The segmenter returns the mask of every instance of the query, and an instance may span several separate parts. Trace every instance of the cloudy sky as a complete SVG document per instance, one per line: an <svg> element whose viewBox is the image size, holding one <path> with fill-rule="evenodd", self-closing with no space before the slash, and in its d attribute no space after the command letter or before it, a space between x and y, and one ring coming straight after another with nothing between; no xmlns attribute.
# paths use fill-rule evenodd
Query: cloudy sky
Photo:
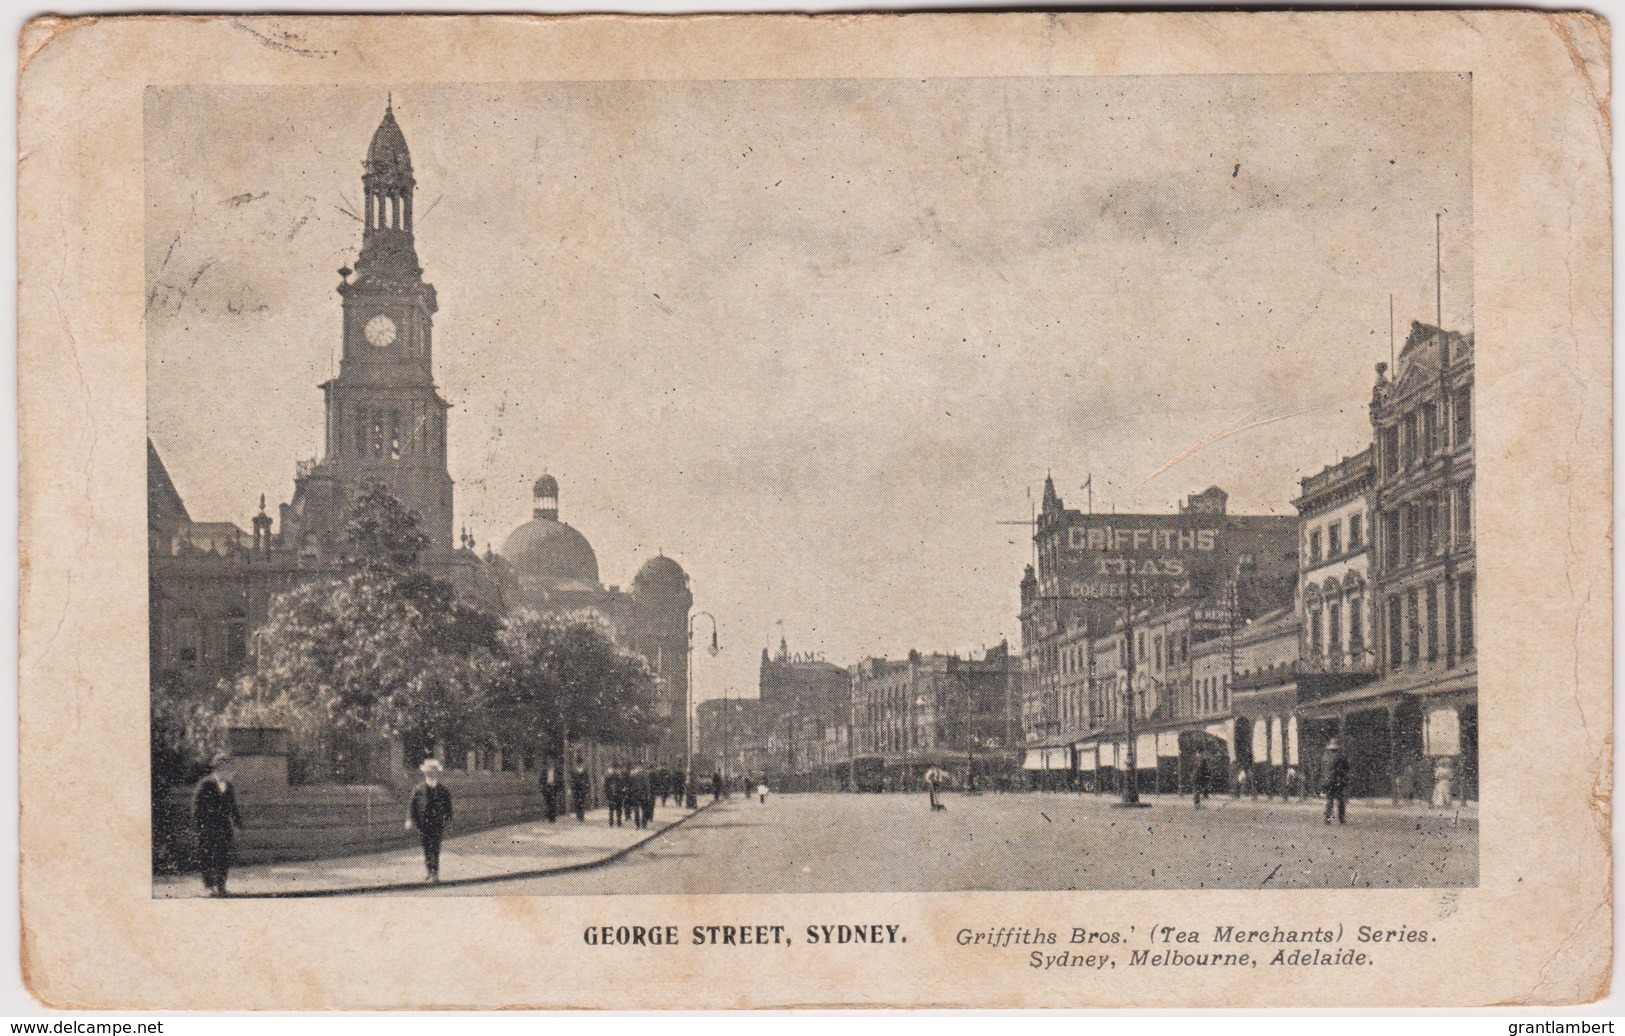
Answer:
<svg viewBox="0 0 1625 1036"><path fill-rule="evenodd" d="M1444 322L1471 327L1471 80L1453 75L1316 76L523 84L395 88L393 100L417 170L418 253L439 294L436 376L448 400L457 522L495 545L530 514L529 485L545 469L561 480L561 515L594 543L605 583L622 585L658 549L688 568L699 607L719 617L725 654L696 668L697 694L754 693L756 660L782 620L791 646L843 662L910 649L971 650L1019 636L1017 583L1030 551L1022 520L1048 469L1070 504L1092 472L1096 508L1171 510L1182 496L1218 483L1239 512L1287 513L1299 478L1365 445L1373 365L1389 356L1389 295L1400 329L1434 314L1434 213L1443 213ZM385 104L380 87L152 89L147 104L149 430L196 519L248 521L259 495L290 499L295 461L321 451L321 382L334 374L341 340L337 269L356 258L361 159Z"/></svg>

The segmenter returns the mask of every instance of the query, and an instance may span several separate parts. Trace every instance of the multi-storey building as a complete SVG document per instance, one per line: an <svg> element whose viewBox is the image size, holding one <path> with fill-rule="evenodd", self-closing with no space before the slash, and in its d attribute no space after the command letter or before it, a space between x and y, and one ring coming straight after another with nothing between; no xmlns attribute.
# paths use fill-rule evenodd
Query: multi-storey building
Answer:
<svg viewBox="0 0 1625 1036"><path fill-rule="evenodd" d="M1371 636L1372 594L1370 560L1371 514L1370 502L1374 483L1373 450L1369 447L1302 480L1300 497L1294 502L1300 521L1300 574L1299 595L1302 618L1302 659L1306 665L1330 671L1374 673L1375 649Z"/></svg>
<svg viewBox="0 0 1625 1036"><path fill-rule="evenodd" d="M1132 607L1135 726L1136 762L1144 778L1158 786L1179 784L1197 750L1211 751L1210 734L1193 724L1198 696L1193 654L1198 641L1214 635L1216 621L1256 614L1293 593L1297 580L1296 520L1288 516L1228 514L1226 494L1216 486L1187 498L1176 515L1094 515L1066 508L1047 478L1035 534L1039 565L1023 573L1021 616L1027 672L1020 716L1027 749L1024 764L1039 784L1054 785L1058 775L1126 765L1129 651L1127 609ZM1141 567L1180 570L1184 578L1154 580L1138 578ZM1121 561L1101 557L1114 551L1136 569L1126 577L1102 575ZM1096 784L1115 784L1116 777L1101 777Z"/></svg>
<svg viewBox="0 0 1625 1036"><path fill-rule="evenodd" d="M978 755L988 757L1012 748L1016 732L1016 701L1021 681L1020 659L1003 642L977 658L912 651L903 661L869 657L853 669L851 682L853 725L852 754L878 760L894 775L889 778L892 787L910 785L929 765L946 766L962 770Z"/></svg>
<svg viewBox="0 0 1625 1036"><path fill-rule="evenodd" d="M1331 705L1347 739L1363 745L1370 769L1385 772L1395 794L1426 794L1440 778L1455 796L1476 799L1478 756L1475 553L1473 528L1474 443L1473 426L1474 336L1414 321L1393 373L1380 363L1370 409L1375 443L1373 505L1376 521L1373 565L1375 648L1381 677Z"/></svg>

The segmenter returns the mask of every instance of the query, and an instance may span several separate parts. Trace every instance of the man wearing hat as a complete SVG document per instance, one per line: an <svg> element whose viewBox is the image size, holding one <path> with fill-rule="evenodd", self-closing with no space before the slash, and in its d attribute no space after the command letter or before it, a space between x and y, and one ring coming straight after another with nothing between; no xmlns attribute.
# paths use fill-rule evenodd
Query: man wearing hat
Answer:
<svg viewBox="0 0 1625 1036"><path fill-rule="evenodd" d="M196 786L193 799L193 814L196 830L199 865L202 878L210 897L226 896L226 882L232 854L235 831L243 826L230 779L232 775L231 756L221 751L213 756L210 763L210 773Z"/></svg>
<svg viewBox="0 0 1625 1036"><path fill-rule="evenodd" d="M1326 796L1324 823L1330 825L1335 807L1339 824L1345 824L1350 772L1350 764L1343 752L1340 738L1333 737L1326 746L1324 787Z"/></svg>
<svg viewBox="0 0 1625 1036"><path fill-rule="evenodd" d="M420 835L428 881L439 882L439 863L442 837L453 816L452 799L449 790L438 781L444 768L437 759L429 758L421 764L420 769L424 776L423 782L418 785L412 796L409 815L404 828L409 831L416 827Z"/></svg>

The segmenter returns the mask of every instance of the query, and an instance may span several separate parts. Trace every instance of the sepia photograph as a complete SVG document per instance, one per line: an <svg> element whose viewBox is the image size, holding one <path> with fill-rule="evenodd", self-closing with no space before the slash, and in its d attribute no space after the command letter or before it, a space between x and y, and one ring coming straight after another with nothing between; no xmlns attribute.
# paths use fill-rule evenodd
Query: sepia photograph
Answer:
<svg viewBox="0 0 1625 1036"><path fill-rule="evenodd" d="M1476 886L1479 746L1474 512L1472 76L1466 72L311 86L149 86L144 97L148 576L153 896L582 895Z"/></svg>
<svg viewBox="0 0 1625 1036"><path fill-rule="evenodd" d="M44 1011L1006 1011L1581 1008L1610 991L1613 929L1612 236L1609 26L1588 13L1453 12L990 12L809 15L205 15L35 19L19 46L19 947L23 985Z"/></svg>

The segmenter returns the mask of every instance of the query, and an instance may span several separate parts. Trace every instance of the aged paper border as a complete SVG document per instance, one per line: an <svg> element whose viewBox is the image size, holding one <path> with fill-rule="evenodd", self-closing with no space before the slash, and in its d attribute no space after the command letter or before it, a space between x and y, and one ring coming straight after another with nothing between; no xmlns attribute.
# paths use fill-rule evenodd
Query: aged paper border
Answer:
<svg viewBox="0 0 1625 1036"><path fill-rule="evenodd" d="M708 17L91 18L32 22L21 39L19 386L21 469L20 737L22 965L30 990L51 1006L155 1009L468 1007L701 1008L752 1007L1469 1006L1583 1002L1605 994L1611 966L1611 310L1609 44L1607 25L1591 16L1462 11L1438 13L931 15ZM151 900L147 858L143 436L142 94L147 84L460 82L529 80L1349 72L1464 70L1474 73L1475 293L1478 435L1484 758L1480 887L1460 890L1040 893L233 902ZM1085 925L1335 923L1434 928L1439 942L1387 949L1372 969L1247 975L1119 969L1106 979L1030 971L1019 954L970 953L952 944L955 930L1013 924ZM912 938L904 947L760 952L589 950L580 943L584 924L762 921L793 926L849 920L901 923Z"/></svg>

